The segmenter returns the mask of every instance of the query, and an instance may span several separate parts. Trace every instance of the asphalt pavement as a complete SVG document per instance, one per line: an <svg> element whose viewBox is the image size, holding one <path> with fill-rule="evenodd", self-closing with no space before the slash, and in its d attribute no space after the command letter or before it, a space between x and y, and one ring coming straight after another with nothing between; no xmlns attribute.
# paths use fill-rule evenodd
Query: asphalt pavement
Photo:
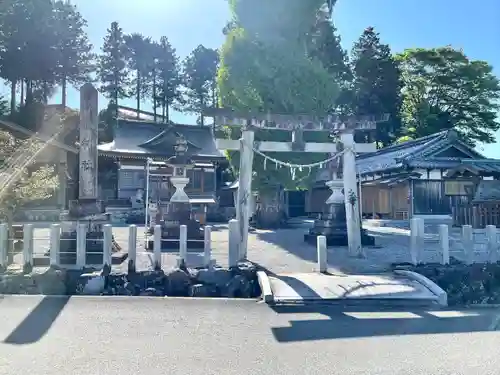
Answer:
<svg viewBox="0 0 500 375"><path fill-rule="evenodd" d="M494 330L499 323L500 310L491 309L456 311L388 310L323 306L293 307L271 307L254 301L115 297L70 297L7 296L0 299L0 374L60 375L101 374L111 375L136 374L230 375L329 374L490 374L498 373L500 362L497 350L500 334Z"/></svg>

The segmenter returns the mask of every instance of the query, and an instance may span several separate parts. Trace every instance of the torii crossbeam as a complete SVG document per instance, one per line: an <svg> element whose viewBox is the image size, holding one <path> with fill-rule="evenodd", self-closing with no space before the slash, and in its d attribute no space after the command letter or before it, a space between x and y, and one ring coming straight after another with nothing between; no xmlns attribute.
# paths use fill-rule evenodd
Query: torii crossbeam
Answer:
<svg viewBox="0 0 500 375"><path fill-rule="evenodd" d="M374 131L378 122L387 121L388 117L360 116L355 117L335 116L286 115L263 113L239 113L225 108L212 108L204 111L203 116L213 117L215 127L221 127L225 126L242 128L242 136L240 140L222 139L216 139L218 148L227 150L240 151L239 183L236 212L240 227L240 258L246 260L249 218L250 213L249 198L251 191L252 170L254 149L263 152L299 152L332 153L337 152L337 145L332 143L301 142L303 131L326 131L340 134L340 139L346 150L344 154L344 190L357 192L355 153L376 152L376 143L354 143L354 131ZM349 236L349 248L351 254L361 253L360 216L352 213L358 210L357 203L355 209L346 210ZM268 129L292 132L292 142L283 142L261 141L254 145L254 132L260 129ZM346 198L346 205L351 203Z"/></svg>

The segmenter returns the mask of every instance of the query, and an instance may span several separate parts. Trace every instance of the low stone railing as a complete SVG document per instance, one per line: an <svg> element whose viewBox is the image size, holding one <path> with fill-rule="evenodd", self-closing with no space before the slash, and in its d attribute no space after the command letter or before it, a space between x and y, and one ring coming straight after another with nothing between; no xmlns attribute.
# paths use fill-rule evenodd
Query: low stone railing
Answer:
<svg viewBox="0 0 500 375"><path fill-rule="evenodd" d="M87 227L84 223L76 226L76 249L70 253L76 255L76 264L69 265L61 264L61 242L66 239L61 239L61 224L52 224L50 228L49 265L64 268L74 268L79 269L87 267L111 267L112 263L113 233L113 226L109 224L103 225L103 239L86 239ZM238 262L243 259L239 249L240 238L238 220L229 220L228 259L229 267L237 266ZM33 266L34 254L34 229L33 224L23 224L22 255L25 272L30 272ZM135 271L137 259L137 225L129 225L128 230L128 238L126 251L128 252L128 269L130 273ZM9 264L9 242L14 240L8 230L7 224L0 224L0 269L6 269ZM155 269L162 269L162 242L169 240L162 239L162 229L160 225L155 225L153 233L153 259ZM102 264L87 264L87 254L93 254L87 251L87 241L102 241ZM179 241L178 264L187 263L188 249L187 225L180 225L180 238L171 241ZM212 227L207 225L204 229L204 245L203 266L208 267L213 266L212 251L212 243L211 239Z"/></svg>
<svg viewBox="0 0 500 375"><path fill-rule="evenodd" d="M414 218L410 220L410 251L411 263L415 265L419 263L426 263L427 259L426 255L432 254L434 259L437 257L440 264L450 264L450 256L462 261L467 264L471 264L477 262L485 262L494 263L500 260L500 245L498 237L498 230L494 225L489 225L484 229L475 229L470 225L462 225L459 236L450 235L450 226L446 224L439 225L437 234L431 233L427 233L424 224L424 220L420 218Z"/></svg>

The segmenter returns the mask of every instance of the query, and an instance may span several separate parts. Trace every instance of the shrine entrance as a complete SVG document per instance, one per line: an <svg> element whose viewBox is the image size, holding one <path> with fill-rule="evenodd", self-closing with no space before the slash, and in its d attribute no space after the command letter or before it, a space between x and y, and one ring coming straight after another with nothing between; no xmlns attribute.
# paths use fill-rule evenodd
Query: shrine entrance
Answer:
<svg viewBox="0 0 500 375"><path fill-rule="evenodd" d="M320 218L321 224L335 224L332 219L343 221L335 229L341 228L342 234L349 247L349 253L354 256L362 255L361 227L357 189L357 178L355 158L356 153L371 152L377 151L375 143L354 143L354 132L375 132L377 122L389 120L387 115L377 119L371 116L359 117L313 116L274 115L267 113L237 113L229 109L215 108L203 112L205 117L214 117L214 127L239 127L242 131L241 139L217 139L217 147L222 150L240 151L239 182L237 197L236 215L239 225L240 249L240 259L246 259L250 210L250 196L252 192L252 170L254 152L264 158L264 165L268 163L289 168L293 178L296 170L308 169L327 166L342 156L343 160L343 180L337 181L337 172L332 172L332 180L327 184L332 190L332 194L326 203L332 205L334 213L328 217ZM326 153L331 156L320 162L308 164L295 164L269 157L265 152L295 152ZM278 130L292 133L291 142L254 141L256 130ZM303 132L329 132L333 138L337 138L338 142L303 142ZM345 205L345 209L339 209L338 205ZM339 189L339 181L344 189ZM330 234L330 228L324 227ZM310 235L317 236L316 232Z"/></svg>
<svg viewBox="0 0 500 375"><path fill-rule="evenodd" d="M286 214L288 218L292 218L303 217L307 216L306 208L307 190L301 190L297 191L285 191L285 202Z"/></svg>

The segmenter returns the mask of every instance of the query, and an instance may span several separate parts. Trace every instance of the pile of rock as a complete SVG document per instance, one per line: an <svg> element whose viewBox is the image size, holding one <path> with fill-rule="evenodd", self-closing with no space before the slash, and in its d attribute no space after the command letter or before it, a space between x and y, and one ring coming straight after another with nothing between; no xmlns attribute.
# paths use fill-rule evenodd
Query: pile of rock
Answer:
<svg viewBox="0 0 500 375"><path fill-rule="evenodd" d="M21 267L21 269L5 273L0 276L0 294L4 294L43 295L66 295L66 272L62 270L53 268L41 273L32 272L28 274L24 274Z"/></svg>
<svg viewBox="0 0 500 375"><path fill-rule="evenodd" d="M446 265L435 263L420 264L416 266L405 264L398 264L393 266L397 269L405 269L413 271L423 275L431 280L441 287L448 294L448 303L450 306L483 304L500 304L500 262L494 263L477 263L468 265L452 257L450 264Z"/></svg>
<svg viewBox="0 0 500 375"><path fill-rule="evenodd" d="M196 269L179 268L166 272L162 270L131 273L118 273L87 270L86 272L51 269L41 274L6 274L0 277L0 294L34 294L57 295L103 295L200 297L256 298L261 294L257 276L257 269L252 263L241 263L236 267L229 269L224 268Z"/></svg>

